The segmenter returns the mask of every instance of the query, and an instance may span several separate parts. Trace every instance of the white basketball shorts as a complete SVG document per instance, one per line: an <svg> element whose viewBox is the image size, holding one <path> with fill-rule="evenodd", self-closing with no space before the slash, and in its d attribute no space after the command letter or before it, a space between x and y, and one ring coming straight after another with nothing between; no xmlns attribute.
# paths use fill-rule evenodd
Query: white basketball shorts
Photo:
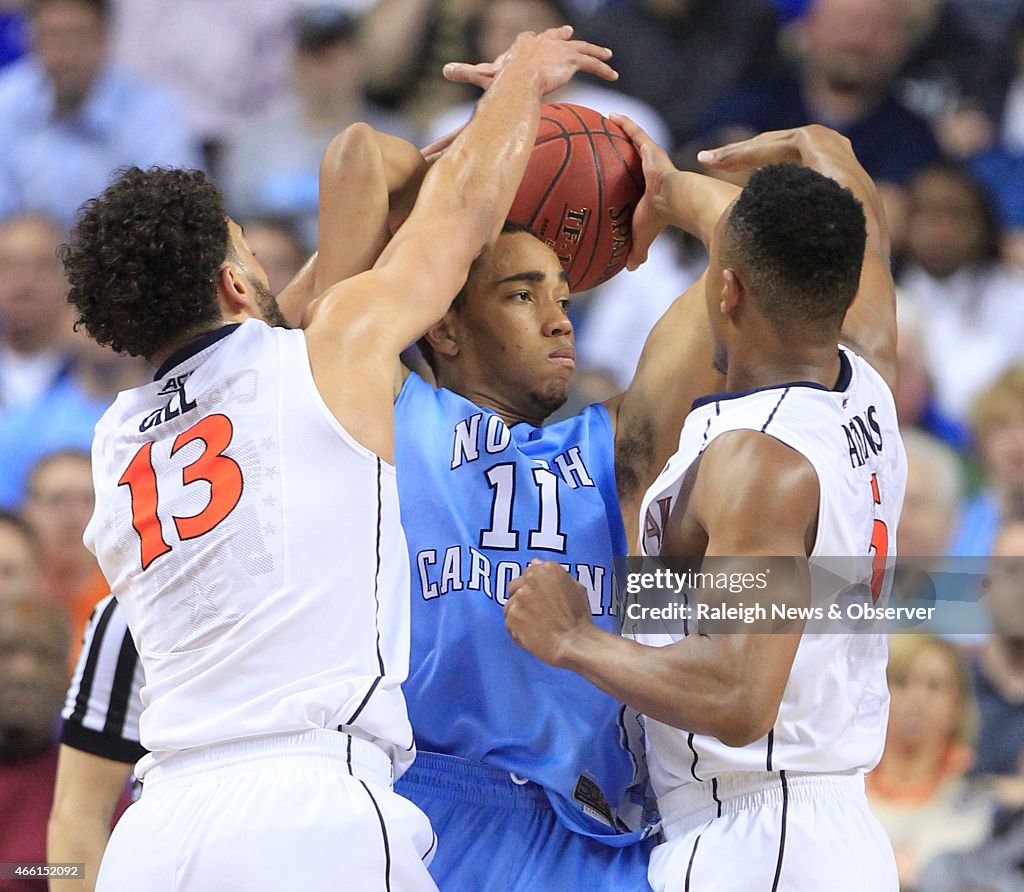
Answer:
<svg viewBox="0 0 1024 892"><path fill-rule="evenodd" d="M885 892L898 892L898 882L894 857L887 835L868 808L862 774L805 774L785 772L746 772L723 775L711 781L684 785L670 792L659 801L666 841L653 850L648 877L654 892Z"/></svg>
<svg viewBox="0 0 1024 892"><path fill-rule="evenodd" d="M339 732L318 730L259 738L183 752L148 771L140 800L127 810L113 832L100 867L97 890L124 892L128 890L206 892L303 890L307 892L348 889L376 892L437 892L426 868L437 844L427 818L415 805L391 791L391 762L383 750L371 743Z"/></svg>

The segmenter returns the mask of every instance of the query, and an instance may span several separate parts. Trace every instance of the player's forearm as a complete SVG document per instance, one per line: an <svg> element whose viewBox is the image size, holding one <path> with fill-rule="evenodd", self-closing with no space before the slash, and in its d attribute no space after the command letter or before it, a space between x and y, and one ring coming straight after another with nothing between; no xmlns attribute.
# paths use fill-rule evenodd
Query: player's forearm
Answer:
<svg viewBox="0 0 1024 892"><path fill-rule="evenodd" d="M500 72L477 105L473 118L429 172L420 193L427 201L418 203L415 212L445 213L473 221L466 234L471 233L464 248L472 259L485 245L496 238L511 206L525 169L538 127L542 80L536 71L525 66L511 64Z"/></svg>
<svg viewBox="0 0 1024 892"><path fill-rule="evenodd" d="M739 646L741 635L691 636L666 647L650 647L591 626L567 644L561 666L576 672L619 701L656 720L680 729L716 737L731 746L741 746L761 738L770 728L777 713L778 703L766 708L764 700L759 700L752 682L758 671L751 654Z"/></svg>
<svg viewBox="0 0 1024 892"><path fill-rule="evenodd" d="M689 171L676 171L667 177L655 203L658 211L664 215L670 224L686 231L698 238L707 246L720 217L741 192L740 188L722 180Z"/></svg>

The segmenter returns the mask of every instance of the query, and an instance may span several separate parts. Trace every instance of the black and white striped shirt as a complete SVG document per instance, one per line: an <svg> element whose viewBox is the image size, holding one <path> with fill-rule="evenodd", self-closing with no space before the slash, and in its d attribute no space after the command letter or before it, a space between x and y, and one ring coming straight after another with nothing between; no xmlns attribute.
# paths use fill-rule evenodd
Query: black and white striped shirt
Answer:
<svg viewBox="0 0 1024 892"><path fill-rule="evenodd" d="M144 683L143 670L123 612L111 594L97 604L85 630L82 650L78 659L62 713L64 721L61 742L73 748L116 761L135 763L147 753L139 743L139 720L142 709L141 690Z"/></svg>

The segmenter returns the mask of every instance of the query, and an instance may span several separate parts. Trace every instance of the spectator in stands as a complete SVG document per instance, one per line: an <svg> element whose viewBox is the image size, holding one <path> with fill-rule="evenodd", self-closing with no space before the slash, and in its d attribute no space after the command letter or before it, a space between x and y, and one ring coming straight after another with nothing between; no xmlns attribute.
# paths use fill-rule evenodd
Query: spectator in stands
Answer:
<svg viewBox="0 0 1024 892"><path fill-rule="evenodd" d="M305 243L316 244L318 177L321 155L333 135L359 119L382 131L414 141L414 134L402 119L366 102L363 96L362 56L357 38L358 20L338 6L307 6L296 21L293 81L294 94L273 111L244 127L226 149L221 181L230 211L235 218L266 214L296 220Z"/></svg>
<svg viewBox="0 0 1024 892"><path fill-rule="evenodd" d="M926 634L898 634L890 637L887 675L891 700L886 745L878 766L866 776L866 790L872 809L894 844L901 890L914 890L921 865L942 852L965 850L984 840L991 826L993 802L970 787L964 777L973 760L972 744L977 730L977 713L968 665L955 644Z"/></svg>
<svg viewBox="0 0 1024 892"><path fill-rule="evenodd" d="M991 191L1003 229L1003 252L1007 259L1019 267L1024 267L1024 10L1008 31L1004 45L994 61L1004 92L996 111L997 137L989 148L969 160L971 171Z"/></svg>
<svg viewBox="0 0 1024 892"><path fill-rule="evenodd" d="M56 773L58 720L66 689L69 634L65 618L54 606L37 599L0 600L0 828L0 864L46 863L46 832ZM3 888L12 892L47 889L46 880L6 880Z"/></svg>
<svg viewBox="0 0 1024 892"><path fill-rule="evenodd" d="M909 35L905 7L890 0L814 0L799 26L803 47L802 60L782 76L751 82L721 100L706 121L701 147L767 130L781 129L812 123L823 123L847 135L861 164L882 190L894 243L899 244L902 216L902 187L916 171L939 160L940 152L927 121L902 107L893 94L894 80L909 50Z"/></svg>
<svg viewBox="0 0 1024 892"><path fill-rule="evenodd" d="M96 423L120 391L130 389L146 382L151 374L149 367L141 358L116 354L108 348L99 346L82 331L70 335L69 343L70 371L53 384L42 396L32 402L13 408L4 415L0 430L0 455L5 456L0 471L0 508L17 509L24 501L29 470L44 454L67 448L74 448L87 451L91 449Z"/></svg>
<svg viewBox="0 0 1024 892"><path fill-rule="evenodd" d="M963 20L960 10L948 0L897 0L907 7L910 34L908 54L897 77L896 94L904 105L930 121L947 157L966 158L987 147L995 136L994 115L998 107L1001 90L998 67L993 64L990 51Z"/></svg>
<svg viewBox="0 0 1024 892"><path fill-rule="evenodd" d="M84 545L82 537L93 511L94 497L90 454L84 450L66 449L43 456L31 470L23 514L39 538L42 550L44 598L59 605L68 617L73 635L72 660L76 659L83 631L95 604L110 591L93 555Z"/></svg>
<svg viewBox="0 0 1024 892"><path fill-rule="evenodd" d="M63 236L61 228L52 220L36 214L25 214L0 222L0 419L4 419L11 408L29 404L39 399L69 374L71 361L67 348L73 318L66 302L67 286L57 255L57 249Z"/></svg>
<svg viewBox="0 0 1024 892"><path fill-rule="evenodd" d="M1024 771L1024 612L1024 513L1015 512L1006 516L999 528L993 544L989 574L986 583L986 601L994 630L973 666L975 688L980 714L980 728L976 747L977 757L973 771L983 775L1015 775Z"/></svg>
<svg viewBox="0 0 1024 892"><path fill-rule="evenodd" d="M964 495L964 481L962 468L957 454L948 446L930 435L913 428L903 428L902 432L908 460L907 485L897 536L897 552L900 556L927 557L942 557L948 554L950 543L958 523Z"/></svg>
<svg viewBox="0 0 1024 892"><path fill-rule="evenodd" d="M250 0L173 0L112 0L112 54L117 63L156 82L172 85L184 99L188 128L203 145L207 169L217 171L218 152L226 139L248 120L263 114L285 94L292 47L290 23L293 16L307 0L277 0L255 3Z"/></svg>
<svg viewBox="0 0 1024 892"><path fill-rule="evenodd" d="M959 529L950 553L961 556L986 556L990 554L995 535L1003 515L1013 510L1024 492L1024 363L1009 368L977 398L972 407L970 417L975 447L983 472L983 487L965 505Z"/></svg>
<svg viewBox="0 0 1024 892"><path fill-rule="evenodd" d="M379 0L366 16L362 35L367 89L373 99L399 111L418 128L424 128L439 113L450 106L473 98L475 91L466 85L449 82L442 75L443 64L453 60L466 60L472 57L472 24L487 0Z"/></svg>
<svg viewBox="0 0 1024 892"><path fill-rule="evenodd" d="M937 408L960 423L966 420L972 400L1007 367L1024 358L1024 273L1000 261L998 224L985 192L967 172L949 165L926 168L910 182L904 264L897 280L907 299L913 300L921 311L928 364L935 384Z"/></svg>
<svg viewBox="0 0 1024 892"><path fill-rule="evenodd" d="M619 79L613 86L653 106L670 126L673 146L681 146L699 134L706 117L720 96L742 83L772 75L779 68L777 11L771 0L622 0L578 21L578 36L612 48Z"/></svg>
<svg viewBox="0 0 1024 892"><path fill-rule="evenodd" d="M36 535L26 521L17 514L0 511L0 602L15 600L20 598L39 599L42 595L42 561L40 544Z"/></svg>
<svg viewBox="0 0 1024 892"><path fill-rule="evenodd" d="M33 53L0 72L0 218L25 210L42 210L69 226L81 202L104 189L114 169L127 164L197 166L201 160L184 126L184 108L169 92L136 79L109 63L107 41L109 22L108 0L34 0L29 9Z"/></svg>
<svg viewBox="0 0 1024 892"><path fill-rule="evenodd" d="M897 309L899 328L898 354L900 375L895 397L898 417L902 428L915 427L935 437L959 451L966 452L969 445L969 435L966 423L954 421L938 409L934 395L934 383L925 341L925 320L923 311L903 291L898 290Z"/></svg>
<svg viewBox="0 0 1024 892"><path fill-rule="evenodd" d="M296 226L284 219L265 217L240 220L240 224L252 252L259 260L267 275L271 292L277 296L300 270L315 247L304 243Z"/></svg>
<svg viewBox="0 0 1024 892"><path fill-rule="evenodd" d="M474 30L475 38L470 61L481 62L496 59L512 42L517 34L524 31L540 32L565 23L570 17L565 4L556 0L490 0L480 12ZM604 114L615 112L629 116L637 123L660 145L669 145L668 130L660 115L648 105L616 89L584 79L575 80L546 98L545 102L567 102L592 108ZM431 142L468 121L473 109L473 102L467 102L446 110L432 120L425 131L425 142Z"/></svg>

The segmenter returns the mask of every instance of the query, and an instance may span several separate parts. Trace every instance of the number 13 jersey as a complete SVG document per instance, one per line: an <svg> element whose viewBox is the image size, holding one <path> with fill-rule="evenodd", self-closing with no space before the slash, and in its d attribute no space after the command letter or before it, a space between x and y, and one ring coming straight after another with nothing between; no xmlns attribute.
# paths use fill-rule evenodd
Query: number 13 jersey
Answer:
<svg viewBox="0 0 1024 892"><path fill-rule="evenodd" d="M412 734L400 685L407 675L409 642L409 579L406 545L400 521L394 468L354 440L325 406L313 380L303 334L251 321L206 334L170 358L151 384L122 393L97 425L92 457L97 506L85 536L127 618L146 675L139 740L150 753L140 764L141 773L180 750L269 734L337 727L376 742L391 754L397 776L413 760Z"/></svg>
<svg viewBox="0 0 1024 892"><path fill-rule="evenodd" d="M881 376L861 357L840 347L841 374L834 390L808 381L709 396L696 401L681 433L679 449L645 495L641 511L641 544L644 555L661 555L662 534L689 468L717 436L735 430L762 431L802 454L815 469L820 490L816 540L811 555L812 605L836 601L836 568L881 586L885 561L895 558L895 537L906 485L906 460L891 392ZM875 631L848 635L838 619L824 632L803 634L773 730L764 738L746 747L731 748L712 737L692 734L646 719L651 784L659 797L682 784L708 780L723 772L766 771L842 772L871 770L882 754L888 713L885 638ZM660 647L684 636L680 634L634 634L638 641ZM757 601L757 590L735 596L737 600ZM681 685L700 681L680 679Z"/></svg>

